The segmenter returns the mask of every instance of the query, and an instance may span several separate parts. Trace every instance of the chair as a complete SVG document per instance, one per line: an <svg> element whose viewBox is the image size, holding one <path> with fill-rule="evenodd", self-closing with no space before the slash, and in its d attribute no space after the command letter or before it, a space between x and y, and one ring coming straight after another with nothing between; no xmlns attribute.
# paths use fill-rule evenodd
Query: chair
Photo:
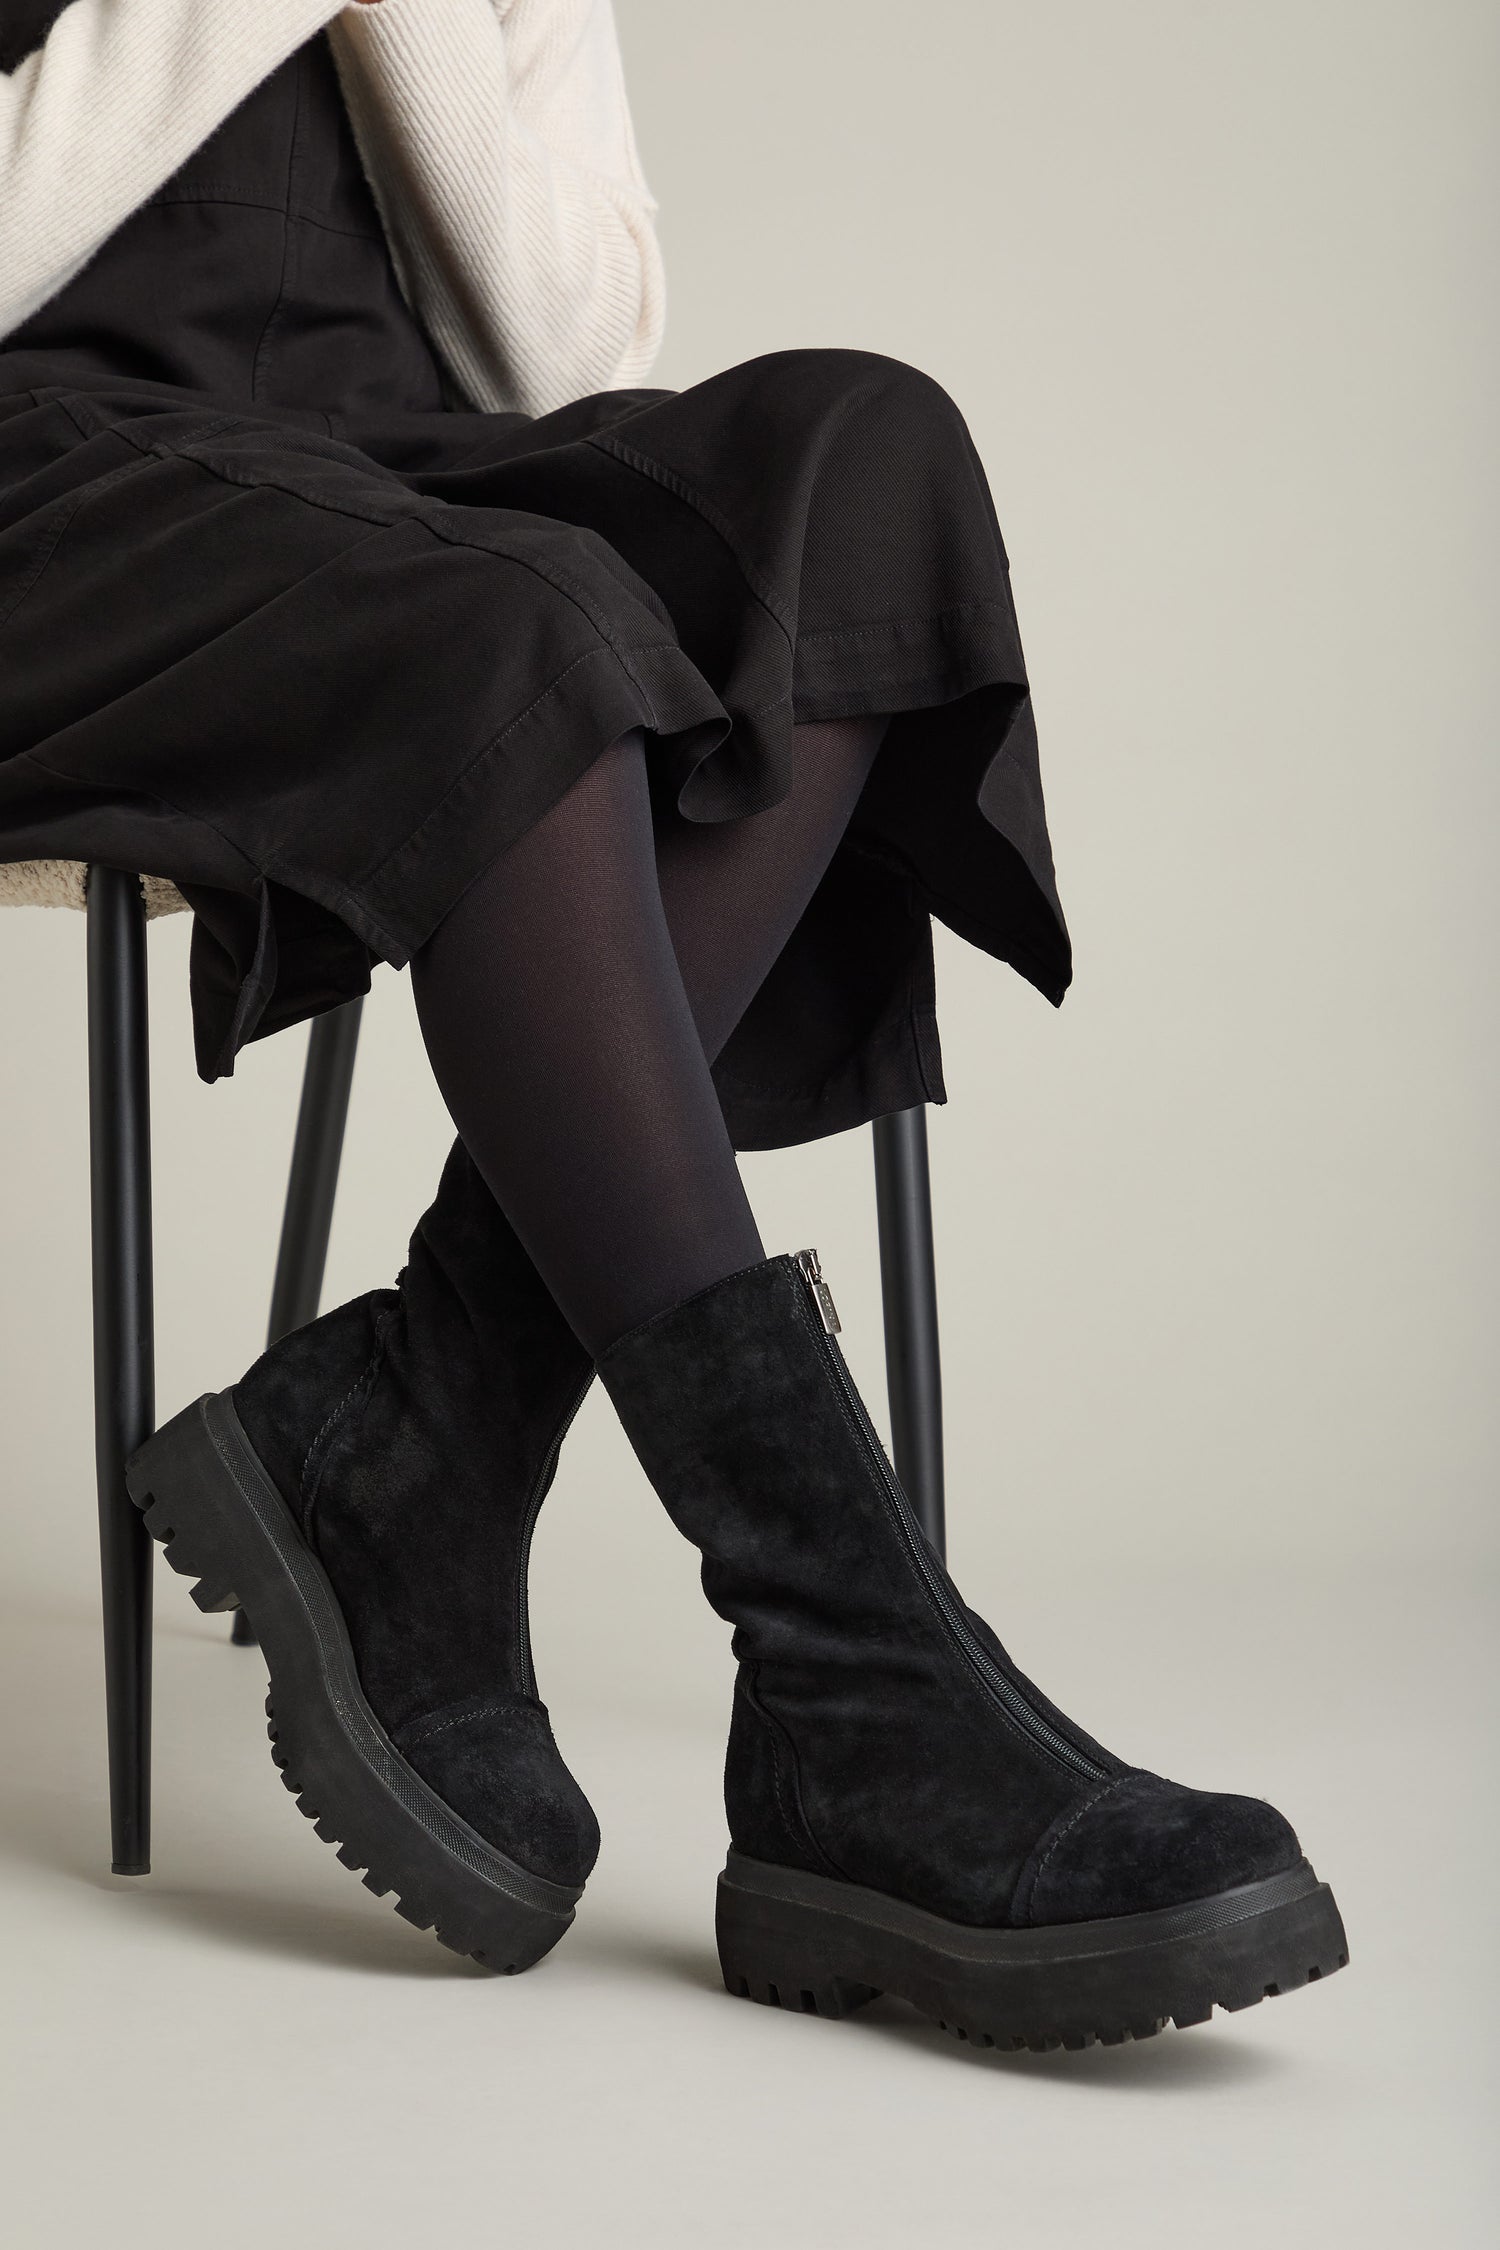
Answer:
<svg viewBox="0 0 1500 2250"><path fill-rule="evenodd" d="M0 905L65 905L86 911L87 994L96 1472L100 1526L112 1867L117 1874L146 1874L150 1856L151 1537L125 1489L124 1464L154 1428L154 1356L146 926L150 918L187 908L176 888L161 878L63 860L0 865ZM926 1120L921 1107L875 1120L873 1138L887 1372L895 1466L929 1540L944 1552L944 1499L940 1369ZM316 1316L320 1299L363 1003L356 999L312 1022L267 1326L270 1343ZM254 1634L241 1613L234 1619L234 1642L253 1646Z"/></svg>

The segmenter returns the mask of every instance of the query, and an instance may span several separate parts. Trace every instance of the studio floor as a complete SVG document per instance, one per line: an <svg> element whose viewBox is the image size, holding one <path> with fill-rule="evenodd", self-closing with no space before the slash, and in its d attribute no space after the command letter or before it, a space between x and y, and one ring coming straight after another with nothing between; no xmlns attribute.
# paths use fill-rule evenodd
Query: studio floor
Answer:
<svg viewBox="0 0 1500 2250"><path fill-rule="evenodd" d="M889 2000L841 2024L789 2016L728 1999L717 1979L710 1912L721 1839L717 1727L647 1698L566 1693L566 1741L605 1826L606 1850L574 1931L527 1977L493 1981L408 1927L340 1868L276 1782L263 1742L263 1669L160 1572L155 1872L136 1882L106 1872L96 1620L85 1599L15 1592L4 1606L3 1686L10 1768L0 1803L5 1969L4 2234L20 2250L79 2244L378 2249L437 2241L807 2250L953 2242L1407 2246L1455 2250L1493 2239L1484 2162L1493 2101L1493 1711L1485 1703L1496 1617L1493 1589L1466 1579L1215 1586L1185 1580L1027 1592L1026 1658L1049 1635L1066 1641L1068 1688L1086 1717L1114 1697L1185 1774L1258 1789L1289 1808L1345 1911L1354 1962L1324 1986L1130 2048L1018 2058L970 2052Z"/></svg>

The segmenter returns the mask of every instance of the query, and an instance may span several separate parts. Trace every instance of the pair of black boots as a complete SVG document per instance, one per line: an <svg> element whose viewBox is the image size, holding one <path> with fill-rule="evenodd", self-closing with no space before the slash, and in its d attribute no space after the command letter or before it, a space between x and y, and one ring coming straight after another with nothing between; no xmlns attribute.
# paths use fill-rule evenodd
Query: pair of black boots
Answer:
<svg viewBox="0 0 1500 2250"><path fill-rule="evenodd" d="M1145 2036L1324 1976L1347 1959L1339 1913L1279 1813L1258 1800L1189 1790L1122 1763L1050 1705L960 1597L898 1487L833 1338L837 1320L814 1254L804 1251L736 1274L621 1339L597 1368L642 1463L678 1528L702 1550L705 1594L732 1626L738 1664L725 1779L731 1846L717 1905L721 1964L730 1991L809 2012L840 2014L888 1990L979 2045L1043 2047ZM498 1971L528 1967L564 1934L597 1854L598 1828L538 1701L527 1626L526 1570L533 1525L593 1368L464 1152L456 1146L398 1284L329 1313L268 1352L231 1393L199 1400L150 1440L130 1465L130 1490L203 1608L245 1607L265 1650L274 1756L319 1832L409 1919Z"/></svg>

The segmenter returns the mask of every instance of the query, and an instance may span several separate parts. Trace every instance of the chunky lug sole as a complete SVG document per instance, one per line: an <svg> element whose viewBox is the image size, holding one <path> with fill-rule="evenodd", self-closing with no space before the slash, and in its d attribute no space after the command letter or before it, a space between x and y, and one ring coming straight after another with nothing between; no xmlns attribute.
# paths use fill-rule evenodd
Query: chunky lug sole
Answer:
<svg viewBox="0 0 1500 2250"><path fill-rule="evenodd" d="M548 1952L569 1927L580 1891L538 1877L505 1856L460 1818L395 1749L361 1690L350 1640L332 1584L246 1437L229 1394L203 1397L149 1439L127 1466L127 1488L174 1570L198 1580L192 1598L205 1612L243 1607L259 1639L271 1680L267 1708L275 1763L319 1837L338 1846L337 1856L379 1897L395 1892L396 1911L452 1949L501 1974L522 1971Z"/></svg>
<svg viewBox="0 0 1500 2250"><path fill-rule="evenodd" d="M731 1851L718 1888L717 1934L725 1985L735 1995L809 2014L840 2017L886 1992L906 2001L962 2041L1000 2050L1075 2048L1149 2038L1172 2021L1181 2028L1208 2020L1216 2005L1234 2011L1324 1977L1347 1964L1346 1935L1332 1895L1305 1861L1292 1870L1181 1907L1111 1919L1019 1930L983 1930L951 1922L879 1892L750 1859Z"/></svg>

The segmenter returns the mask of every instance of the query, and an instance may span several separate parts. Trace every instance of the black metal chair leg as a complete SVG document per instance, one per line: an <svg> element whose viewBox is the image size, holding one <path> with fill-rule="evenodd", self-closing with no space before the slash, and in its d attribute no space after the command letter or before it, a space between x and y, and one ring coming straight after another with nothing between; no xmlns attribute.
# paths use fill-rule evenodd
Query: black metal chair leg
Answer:
<svg viewBox="0 0 1500 2250"><path fill-rule="evenodd" d="M150 1871L150 1797L152 1540L124 1485L124 1464L154 1427L154 1382L148 1017L144 908L137 874L92 866L87 889L87 973L96 1466L101 1544L105 1671L113 1872L133 1876Z"/></svg>
<svg viewBox="0 0 1500 2250"><path fill-rule="evenodd" d="M356 999L312 1021L268 1322L268 1346L316 1317L323 1283L359 1033L362 999ZM233 1620L232 1639L237 1646L255 1646L255 1632L242 1610Z"/></svg>
<svg viewBox="0 0 1500 2250"><path fill-rule="evenodd" d="M924 1532L940 1556L945 1553L944 1471L938 1318L927 1133L924 1108L918 1107L876 1119L873 1132L887 1374L895 1468Z"/></svg>

